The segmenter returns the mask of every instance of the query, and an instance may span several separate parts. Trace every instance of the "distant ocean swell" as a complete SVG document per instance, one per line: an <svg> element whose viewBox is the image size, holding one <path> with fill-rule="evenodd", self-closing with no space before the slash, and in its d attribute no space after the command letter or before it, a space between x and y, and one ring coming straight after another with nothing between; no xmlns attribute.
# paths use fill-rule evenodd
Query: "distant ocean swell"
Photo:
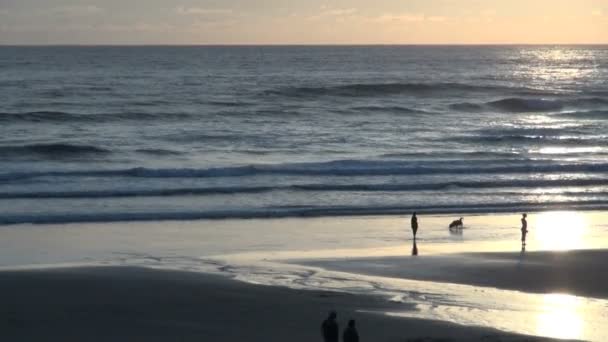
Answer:
<svg viewBox="0 0 608 342"><path fill-rule="evenodd" d="M152 113L136 112L114 113L105 113L83 114L60 111L37 111L33 112L4 112L0 113L0 122L8 123L17 122L64 123L74 122L93 123L97 123L123 121L132 121L136 122L144 120L161 120L166 121L187 119L192 117L192 115L183 113Z"/></svg>
<svg viewBox="0 0 608 342"><path fill-rule="evenodd" d="M471 214L522 211L563 210L608 210L608 201L604 200L573 201L561 201L537 203L506 202L498 203L481 203L461 205L415 206L329 206L320 207L310 206L286 207L273 207L242 210L224 210L173 212L159 212L151 213L147 212L81 213L20 215L0 214L0 223L5 225L30 223L35 224L50 224L88 222L154 221L216 219L243 219L266 218L345 216L386 215L398 215L415 211L428 214L434 214L467 213Z"/></svg>
<svg viewBox="0 0 608 342"><path fill-rule="evenodd" d="M339 161L323 163L256 165L202 169L164 169L138 168L107 170L92 170L25 172L12 172L0 174L0 181L7 181L45 177L130 177L153 178L197 178L220 177L241 177L262 175L331 176L351 176L449 174L502 174L525 173L574 173L578 172L595 173L608 172L608 163L571 164L563 163L556 164L550 163L544 163L534 164L533 162L516 165L491 165L486 161L443 163L438 166L415 166L416 163L401 161L356 161Z"/></svg>
<svg viewBox="0 0 608 342"><path fill-rule="evenodd" d="M299 116L308 115L297 111L258 109L252 110L245 106L226 103L213 110L200 111L196 113L178 112L148 112L144 110L136 111L97 113L84 113L61 111L0 112L0 123L99 123L130 122L135 123L143 121L176 122L187 120L199 120L209 115L216 115L240 117L261 116L274 117ZM482 103L464 102L448 104L443 111L472 112L495 111L510 113L549 112L567 117L595 119L606 119L608 115L608 98L600 97L571 97L567 96L560 98L526 97L505 98ZM349 108L344 114L361 113L383 113L399 115L439 115L443 112L431 111L399 105L368 105ZM386 93L378 92L377 96L387 95ZM226 106L227 110L217 111Z"/></svg>

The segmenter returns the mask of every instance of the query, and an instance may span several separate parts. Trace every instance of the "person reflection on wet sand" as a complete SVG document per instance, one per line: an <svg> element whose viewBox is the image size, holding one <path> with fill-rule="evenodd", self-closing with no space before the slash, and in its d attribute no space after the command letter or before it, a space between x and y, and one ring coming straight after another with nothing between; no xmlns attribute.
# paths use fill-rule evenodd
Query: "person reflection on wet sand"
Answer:
<svg viewBox="0 0 608 342"><path fill-rule="evenodd" d="M526 241L526 237L528 232L527 225L527 214L523 213L525 214L522 214L521 222L522 226L521 229L521 235L522 251L525 251Z"/></svg>
<svg viewBox="0 0 608 342"><path fill-rule="evenodd" d="M412 253L411 251L412 255L413 256L417 256L418 254L418 250L417 243L416 239L413 240Z"/></svg>

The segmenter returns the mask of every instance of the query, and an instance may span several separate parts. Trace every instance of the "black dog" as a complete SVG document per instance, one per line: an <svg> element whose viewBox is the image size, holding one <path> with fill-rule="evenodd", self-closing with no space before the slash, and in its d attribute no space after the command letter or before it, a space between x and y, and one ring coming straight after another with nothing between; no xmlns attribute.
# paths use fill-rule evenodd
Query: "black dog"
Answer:
<svg viewBox="0 0 608 342"><path fill-rule="evenodd" d="M450 229L461 228L463 227L463 218L461 217L460 219L452 221L449 225L449 227Z"/></svg>

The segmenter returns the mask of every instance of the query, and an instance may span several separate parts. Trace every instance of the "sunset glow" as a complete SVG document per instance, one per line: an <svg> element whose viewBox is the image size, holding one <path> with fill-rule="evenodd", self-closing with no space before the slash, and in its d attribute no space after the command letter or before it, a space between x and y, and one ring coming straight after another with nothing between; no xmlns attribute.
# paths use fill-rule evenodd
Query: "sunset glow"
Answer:
<svg viewBox="0 0 608 342"><path fill-rule="evenodd" d="M427 0L331 1L318 0L285 2L277 0L258 1L159 0L107 1L95 0L83 1L51 0L42 2L30 0L7 0L0 2L0 43L5 44L254 44L437 44L608 43L608 4L601 0L500 0L484 1L462 0Z"/></svg>

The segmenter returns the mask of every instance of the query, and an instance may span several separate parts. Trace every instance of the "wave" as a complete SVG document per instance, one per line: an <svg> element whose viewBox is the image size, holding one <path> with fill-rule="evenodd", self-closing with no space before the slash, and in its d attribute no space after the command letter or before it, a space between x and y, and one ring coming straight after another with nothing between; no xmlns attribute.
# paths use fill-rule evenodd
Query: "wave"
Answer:
<svg viewBox="0 0 608 342"><path fill-rule="evenodd" d="M578 136L564 136L532 135L510 134L504 134L502 135L481 135L461 136L447 139L447 140L468 143L475 143L477 144L492 143L531 144L538 144L560 146L604 146L607 137L603 136L580 137Z"/></svg>
<svg viewBox="0 0 608 342"><path fill-rule="evenodd" d="M392 106L372 105L367 106L359 106L351 108L353 110L367 113L369 112L374 113L378 112L382 113L405 114L430 114L429 112L422 110L401 106Z"/></svg>
<svg viewBox="0 0 608 342"><path fill-rule="evenodd" d="M178 151L166 149L156 148L142 148L144 149L139 149L135 150L135 152L143 154L159 156L177 155L181 155L183 153Z"/></svg>
<svg viewBox="0 0 608 342"><path fill-rule="evenodd" d="M575 119L579 119L600 120L604 120L608 119L608 110L595 110L593 111L577 111L565 112L557 114L557 116Z"/></svg>
<svg viewBox="0 0 608 342"><path fill-rule="evenodd" d="M199 103L206 104L207 104L220 107L245 107L254 105L255 103L250 102L234 101L225 101L216 100L212 101L202 101Z"/></svg>
<svg viewBox="0 0 608 342"><path fill-rule="evenodd" d="M398 152L381 154L379 157L384 158L389 158L393 159L398 158L437 159L450 160L461 160L465 159L468 161L473 161L481 159L494 161L509 162L516 161L521 158L520 154L517 152L484 151L460 151L451 153L449 152Z"/></svg>
<svg viewBox="0 0 608 342"><path fill-rule="evenodd" d="M184 113L145 113L141 112L127 113L108 113L86 114L73 113L60 111L32 111L30 112L0 112L0 122L9 123L17 122L50 123L70 123L77 122L100 123L120 121L138 121L161 120L181 120L196 117L192 115Z"/></svg>
<svg viewBox="0 0 608 342"><path fill-rule="evenodd" d="M263 186L256 187L219 187L197 188L156 189L122 190L102 190L80 191L50 192L16 192L12 193L8 192L0 193L0 199L39 199L62 198L114 198L137 197L169 197L176 196L199 195L235 194L254 193L262 193L281 189L283 187Z"/></svg>
<svg viewBox="0 0 608 342"><path fill-rule="evenodd" d="M456 111L467 112L476 112L481 111L485 108L483 104L479 104L467 102L463 102L465 103L459 103L451 104L450 103L449 108Z"/></svg>
<svg viewBox="0 0 608 342"><path fill-rule="evenodd" d="M410 175L467 174L518 174L541 173L597 173L608 172L608 163L570 164L537 163L510 165L487 165L487 161L473 163L469 161L435 165L421 165L416 161L384 161L342 160L329 162L288 164L254 165L200 169L156 169L139 167L127 169L105 170L90 170L27 172L12 172L0 174L0 181L10 181L46 177L126 177L149 178L202 178L225 177L242 177L264 175L306 176L375 176Z"/></svg>
<svg viewBox="0 0 608 342"><path fill-rule="evenodd" d="M0 199L15 199L86 198L115 198L138 197L172 197L177 196L251 194L258 194L276 191L307 192L401 192L424 191L445 191L446 195L463 189L472 190L477 190L503 188L519 188L528 189L601 186L608 186L608 180L602 179L561 179L559 180L516 180L494 181L464 181L409 184L309 184L262 186L246 186L158 189L108 190L73 191L22 192L6 192L0 193ZM594 195L594 193L584 193L588 195Z"/></svg>
<svg viewBox="0 0 608 342"><path fill-rule="evenodd" d="M364 97L390 95L405 94L430 96L439 95L456 94L476 92L479 93L503 93L537 95L546 95L549 93L537 89L521 87L514 87L490 85L484 86L461 83L403 83L396 82L392 83L361 83L326 86L296 87L288 87L265 91L264 95L276 95L290 97L342 96L343 97Z"/></svg>
<svg viewBox="0 0 608 342"><path fill-rule="evenodd" d="M20 156L27 154L49 155L54 157L86 155L95 154L106 154L111 152L106 149L90 145L59 143L52 143L50 144L41 144L0 146L0 156Z"/></svg>
<svg viewBox="0 0 608 342"><path fill-rule="evenodd" d="M554 127L534 127L512 126L506 126L490 128L480 129L475 132L483 136L492 136L511 135L516 136L520 135L525 136L552 136L575 135L581 135L586 133L584 129L593 128L595 127L576 125L577 126Z"/></svg>
<svg viewBox="0 0 608 342"><path fill-rule="evenodd" d="M547 111L553 111L562 109L565 105L560 101L555 100L537 99L511 98L504 99L490 102L485 104L489 106L501 110L509 112L524 112Z"/></svg>
<svg viewBox="0 0 608 342"><path fill-rule="evenodd" d="M492 109L504 112L520 113L533 112L553 112L562 110L566 108L574 107L591 108L601 106L608 105L608 99L596 97L590 97L563 99L526 98L525 98L514 97L516 98L508 98L482 103L472 103L470 102L456 103L449 105L449 108L456 111L469 112L476 112L488 109Z"/></svg>
<svg viewBox="0 0 608 342"><path fill-rule="evenodd" d="M74 213L56 214L16 215L0 215L0 224L6 225L15 224L51 224L89 222L113 222L146 221L210 220L272 218L303 217L354 216L383 215L390 215L401 214L415 211L424 214L475 214L479 213L530 212L550 210L608 210L608 201L599 200L573 202L561 201L538 203L505 202L501 203L482 203L462 205L410 206L342 206L319 207L317 206L273 207L244 210L223 210L200 212L129 212L101 214L97 213L78 214Z"/></svg>

